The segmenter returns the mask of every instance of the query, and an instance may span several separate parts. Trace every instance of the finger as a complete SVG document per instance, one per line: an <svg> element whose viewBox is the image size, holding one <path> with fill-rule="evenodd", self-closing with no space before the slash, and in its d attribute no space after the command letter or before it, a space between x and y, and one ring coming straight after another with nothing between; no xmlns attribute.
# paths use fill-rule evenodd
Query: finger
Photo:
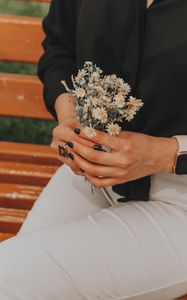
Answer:
<svg viewBox="0 0 187 300"><path fill-rule="evenodd" d="M71 140L74 140L88 146L89 148L93 147L94 143L94 142L87 140L76 135L74 131L68 128L67 129L67 130L64 129L63 133L61 132L60 134L59 132L54 134L53 137L52 141L50 146L54 152L58 152L58 145L60 144L62 145Z"/></svg>
<svg viewBox="0 0 187 300"><path fill-rule="evenodd" d="M112 165L112 162L115 166L115 162L113 162L113 159L115 159L115 155L113 153L98 151L94 150L91 146L91 148L86 145L84 145L81 143L75 141L71 142L73 143L69 142L66 144L71 147L75 153L80 154L78 155L89 161L95 163L102 165Z"/></svg>
<svg viewBox="0 0 187 300"><path fill-rule="evenodd" d="M73 159L76 163L76 164L79 168L80 169L84 170L85 172L93 176L99 177L111 177L122 178L120 179L124 178L125 175L126 177L127 172L126 170L114 167L112 167L101 165L94 164L86 160L74 152L72 153L71 154L71 159ZM72 155L73 153L73 157Z"/></svg>
<svg viewBox="0 0 187 300"><path fill-rule="evenodd" d="M118 167L118 165L120 165L117 153L112 152L98 151L93 149L93 147L88 147L88 146L83 144L76 141L72 141L74 142L67 142L68 150L69 151L71 151L71 149L80 156L89 161L97 164L102 165Z"/></svg>
<svg viewBox="0 0 187 300"><path fill-rule="evenodd" d="M108 147L112 149L113 150L118 150L121 144L121 138L117 136L108 136L110 135L106 133L98 130L94 130L96 131L96 136L89 138L85 133L83 128L81 128L80 131L79 136L85 139L93 141L95 143L103 145Z"/></svg>
<svg viewBox="0 0 187 300"><path fill-rule="evenodd" d="M74 163L71 159L67 158L63 158L62 156L58 155L57 158L65 164L70 167L73 172L77 175L84 176L84 170L80 170L80 169L75 162Z"/></svg>
<svg viewBox="0 0 187 300"><path fill-rule="evenodd" d="M128 181L122 180L120 180L116 178L100 178L94 177L86 173L85 174L85 178L97 187L100 188L106 187L110 187L114 185L124 183Z"/></svg>

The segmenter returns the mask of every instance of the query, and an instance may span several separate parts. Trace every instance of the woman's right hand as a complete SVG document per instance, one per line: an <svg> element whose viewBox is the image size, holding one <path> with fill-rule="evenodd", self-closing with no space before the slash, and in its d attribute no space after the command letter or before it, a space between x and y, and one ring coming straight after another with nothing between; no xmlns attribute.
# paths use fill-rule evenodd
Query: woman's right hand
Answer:
<svg viewBox="0 0 187 300"><path fill-rule="evenodd" d="M52 150L56 153L59 160L63 163L67 164L72 170L76 175L84 175L84 171L79 168L73 160L69 157L64 157L60 155L59 156L59 151L58 144L62 145L68 142L73 140L88 146L91 147L95 144L94 143L90 141L80 137L75 133L74 129L77 128L81 128L80 123L77 121L75 109L75 105L73 97L68 93L64 93L58 97L55 103L55 108L57 113L58 121L59 125L57 126L53 129L51 146ZM68 145L67 148L68 153L73 151L72 150Z"/></svg>

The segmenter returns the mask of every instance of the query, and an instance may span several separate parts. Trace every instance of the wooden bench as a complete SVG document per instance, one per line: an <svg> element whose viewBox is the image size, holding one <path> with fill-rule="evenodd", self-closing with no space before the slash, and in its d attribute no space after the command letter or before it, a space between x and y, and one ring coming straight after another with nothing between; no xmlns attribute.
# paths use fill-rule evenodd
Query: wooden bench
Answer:
<svg viewBox="0 0 187 300"><path fill-rule="evenodd" d="M52 152L49 146L36 145L6 142L0 142L0 241L5 240L15 235L18 231L29 210L31 209L35 201L53 174L61 164ZM24 117L29 118L53 120L50 114L47 112L42 99L42 86L36 76L20 75L0 73L0 116ZM11 61L37 63L38 60L42 53L41 42L44 37L41 27L41 18L10 16L0 16L0 30L1 34L0 53L0 61ZM29 0L35 2L50 2L50 0ZM187 296L179 299L187 300Z"/></svg>
<svg viewBox="0 0 187 300"><path fill-rule="evenodd" d="M42 190L61 163L51 151L50 146L27 144L12 142L1 142L0 143L0 242L16 234L20 228L22 223L28 212L32 207ZM0 46L0 61L33 63L37 62L42 53L41 41L44 37L41 26L42 18L11 16L0 15L0 22L1 41ZM52 116L46 110L42 97L42 85L36 76L0 73L0 116L6 116L21 117L48 120L53 120ZM49 2L49 1L39 0L36 2Z"/></svg>

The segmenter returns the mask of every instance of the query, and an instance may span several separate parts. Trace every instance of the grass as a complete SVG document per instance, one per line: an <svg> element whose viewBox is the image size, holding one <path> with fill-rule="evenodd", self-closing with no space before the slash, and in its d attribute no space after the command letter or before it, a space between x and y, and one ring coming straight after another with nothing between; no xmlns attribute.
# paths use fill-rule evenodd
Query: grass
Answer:
<svg viewBox="0 0 187 300"><path fill-rule="evenodd" d="M20 0L0 0L0 14L13 15L21 15L37 17L42 17L47 14L48 8L48 4L46 3L32 3L28 1Z"/></svg>
<svg viewBox="0 0 187 300"><path fill-rule="evenodd" d="M19 119L15 118L9 118L3 117L1 118L0 127L0 132L3 133L4 138L0 140L3 140L17 142L33 143L40 144L49 144L51 140L51 133L52 129L54 126L53 122L51 122L45 121L20 118Z"/></svg>
<svg viewBox="0 0 187 300"><path fill-rule="evenodd" d="M56 124L56 122L18 118L0 117L0 140L5 141L10 141L30 143L39 144L49 144L51 141L51 132L53 128ZM36 17L42 17L46 15L48 10L49 5L45 3L31 3L27 1L13 0L0 0L0 14L9 15L31 16ZM36 74L37 66L33 64L17 63L4 62L0 62L0 72L12 73L23 74Z"/></svg>

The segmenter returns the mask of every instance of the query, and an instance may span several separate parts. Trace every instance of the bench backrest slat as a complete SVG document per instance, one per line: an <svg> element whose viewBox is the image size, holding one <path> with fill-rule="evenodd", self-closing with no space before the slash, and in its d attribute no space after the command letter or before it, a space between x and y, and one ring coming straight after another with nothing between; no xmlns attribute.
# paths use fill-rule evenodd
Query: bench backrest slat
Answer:
<svg viewBox="0 0 187 300"><path fill-rule="evenodd" d="M0 49L0 60L3 61L29 62L33 63L37 63L39 58L43 51L41 46L41 42L44 37L41 27L41 18L26 17L16 16L0 16L0 29L1 35L0 33L1 38Z"/></svg>
<svg viewBox="0 0 187 300"><path fill-rule="evenodd" d="M37 63L43 52L41 43L44 38L44 34L41 27L42 18L19 16L0 15L0 61L20 62L33 63ZM53 117L48 113L44 104L42 92L42 85L36 76L0 73L0 116L6 116L25 117L41 119L48 119L53 120ZM48 0L28 0L24 2L51 2Z"/></svg>
<svg viewBox="0 0 187 300"><path fill-rule="evenodd" d="M45 107L44 103L42 99L42 86L38 78L34 76L9 74L0 73L0 115L7 116L26 117L42 119L52 119L52 117L47 111Z"/></svg>

